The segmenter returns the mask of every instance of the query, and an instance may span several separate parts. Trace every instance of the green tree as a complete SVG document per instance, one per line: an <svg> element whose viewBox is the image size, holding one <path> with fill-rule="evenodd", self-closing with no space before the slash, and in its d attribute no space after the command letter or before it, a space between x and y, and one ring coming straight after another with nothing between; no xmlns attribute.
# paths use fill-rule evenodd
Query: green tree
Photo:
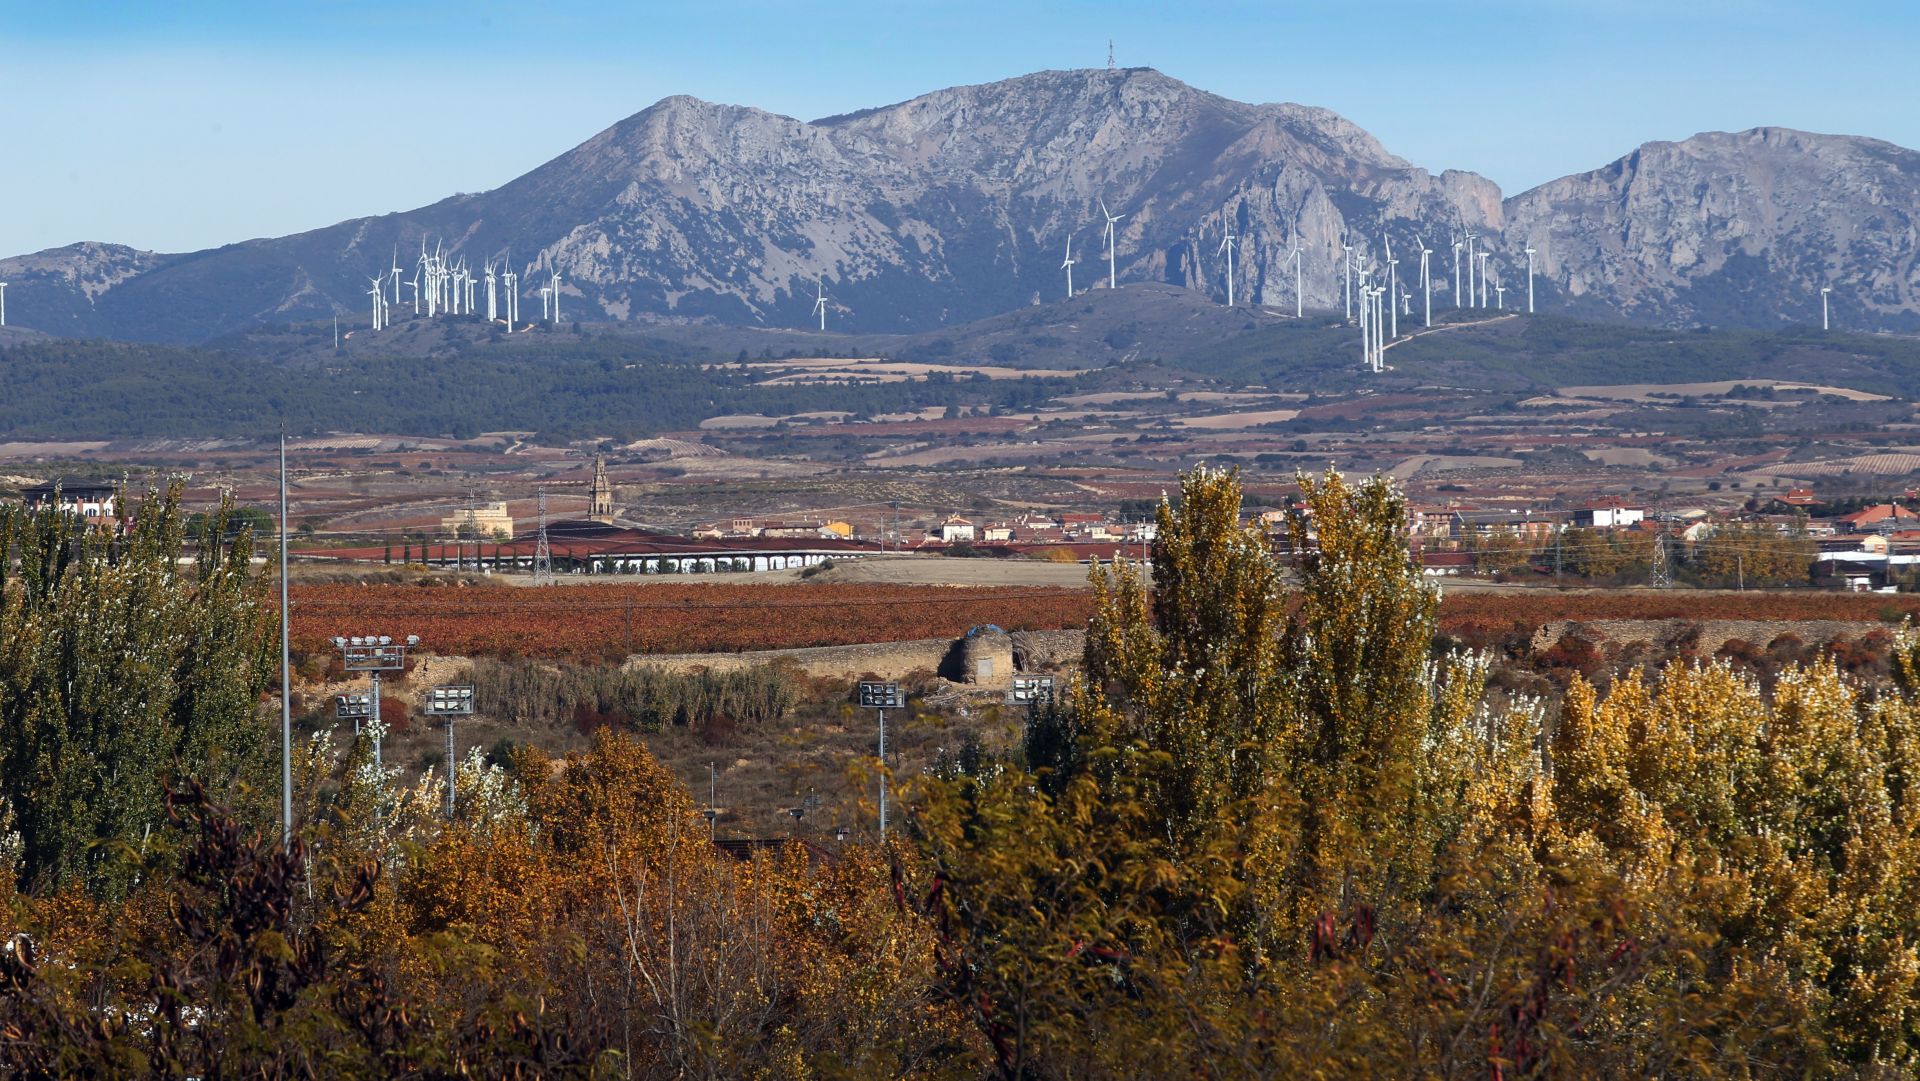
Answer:
<svg viewBox="0 0 1920 1081"><path fill-rule="evenodd" d="M0 797L11 807L21 839L21 874L26 881L52 886L73 884L107 896L124 891L131 864L117 855L138 847L164 822L163 786L169 773L191 778L247 813L264 812L274 792L270 730L255 715L274 673L279 634L265 579L250 565L255 546L250 528L228 531L229 505L207 519L211 536L233 536L231 543L201 545L192 563L182 563L183 526L177 487L150 495L134 512L124 534L55 511L0 510L0 577Z"/></svg>

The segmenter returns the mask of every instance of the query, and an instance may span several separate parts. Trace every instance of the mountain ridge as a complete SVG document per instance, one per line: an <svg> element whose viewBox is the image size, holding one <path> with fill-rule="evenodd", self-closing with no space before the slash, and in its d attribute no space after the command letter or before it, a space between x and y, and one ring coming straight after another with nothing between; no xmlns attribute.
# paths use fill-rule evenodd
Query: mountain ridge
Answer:
<svg viewBox="0 0 1920 1081"><path fill-rule="evenodd" d="M915 332L1020 308L1063 291L1062 250L1074 253L1076 289L1105 278L1098 203L1119 214L1119 276L1223 293L1223 216L1241 240L1235 263L1236 298L1282 310L1294 307L1293 242L1301 248L1308 308L1342 309L1341 242L1358 236L1378 263L1383 232L1393 236L1403 288L1417 289L1416 233L1431 247L1436 307L1451 304L1453 251L1443 237L1471 229L1494 246L1510 303L1524 304L1525 246L1536 247L1543 308L1658 325L1772 326L1818 318L1820 284L1844 290L1855 329L1920 329L1915 260L1920 234L1905 207L1920 205L1920 154L1881 141L1768 127L1645 144L1610 163L1506 197L1492 181L1466 170L1429 171L1398 157L1356 123L1320 106L1232 101L1147 68L1055 70L930 92L901 102L809 121L680 95L668 96L493 190L452 195L423 207L190 253L163 254L92 242L0 260L0 280L13 280L10 317L43 332L171 342L203 341L263 322L366 321L370 275L387 271L397 246L404 278L427 237L472 266L508 258L521 275L523 319L554 268L562 272L564 315L572 319L797 326L810 321L816 278L831 298L830 323L871 332Z"/></svg>

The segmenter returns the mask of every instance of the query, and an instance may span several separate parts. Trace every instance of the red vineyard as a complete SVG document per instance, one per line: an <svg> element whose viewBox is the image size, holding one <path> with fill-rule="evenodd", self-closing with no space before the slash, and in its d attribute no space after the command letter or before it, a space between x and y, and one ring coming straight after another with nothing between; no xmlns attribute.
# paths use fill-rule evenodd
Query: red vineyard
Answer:
<svg viewBox="0 0 1920 1081"><path fill-rule="evenodd" d="M294 649L324 652L332 636L360 634L420 635L424 648L442 655L522 656L576 660L606 660L634 653L728 652L960 636L976 625L993 624L1009 630L1081 627L1092 612L1092 595L1084 590L1011 588L997 589L868 585L786 586L724 585L566 586L543 589L498 587L444 588L386 585L296 585L291 589Z"/></svg>
<svg viewBox="0 0 1920 1081"><path fill-rule="evenodd" d="M635 653L725 652L955 637L978 625L994 624L1008 630L1078 628L1092 613L1092 594L1085 590L864 585L779 586L751 585L588 585L535 589L500 587L440 588L388 585L310 585L292 587L294 648L324 652L334 634L418 634L431 652L446 655L522 656L586 661L614 659ZM1726 619L1890 621L1920 613L1920 597L1818 593L1580 592L1528 591L1448 594L1439 618L1444 631L1500 631L1519 623L1534 627L1554 620L1649 619L1722 620Z"/></svg>

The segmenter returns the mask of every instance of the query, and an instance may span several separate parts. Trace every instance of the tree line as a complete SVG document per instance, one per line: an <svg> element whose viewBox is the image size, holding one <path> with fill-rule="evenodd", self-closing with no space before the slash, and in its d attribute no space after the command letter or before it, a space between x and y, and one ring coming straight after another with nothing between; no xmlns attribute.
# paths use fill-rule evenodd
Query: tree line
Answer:
<svg viewBox="0 0 1920 1081"><path fill-rule="evenodd" d="M436 776L406 782L373 762L367 742L318 733L295 762L296 832L286 846L257 796L276 784L266 763L216 747L258 725L275 639L239 539L194 569L177 569L178 526L122 547L52 518L34 519L7 590L0 718L118 763L79 782L33 765L58 749L7 761L14 860L0 880L0 1063L14 1075L1068 1078L1370 1076L1493 1077L1908 1077L1920 1063L1920 834L1920 640L1898 637L1889 686L1869 695L1824 659L1783 672L1768 691L1727 664L1674 664L1597 689L1575 676L1555 703L1488 691L1485 657L1436 648L1437 594L1406 555L1406 503L1387 481L1302 478L1311 514L1290 523L1300 565L1284 571L1259 532L1242 528L1238 477L1202 468L1160 510L1152 581L1130 564L1100 569L1081 674L1005 749L975 746L902 783L902 829L833 854L796 846L740 861L713 848L693 798L636 740L602 729L589 749L556 759L523 748L503 767L476 753L460 764L452 817ZM125 714L132 677L168 674L172 689ZM117 739L152 744L138 760Z"/></svg>

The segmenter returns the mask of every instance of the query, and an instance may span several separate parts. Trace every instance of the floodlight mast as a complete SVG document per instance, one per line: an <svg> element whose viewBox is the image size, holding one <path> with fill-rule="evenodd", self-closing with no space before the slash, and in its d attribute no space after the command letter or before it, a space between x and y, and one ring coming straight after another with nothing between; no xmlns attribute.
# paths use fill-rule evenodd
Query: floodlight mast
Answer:
<svg viewBox="0 0 1920 1081"><path fill-rule="evenodd" d="M420 640L417 635L408 635L398 640L384 634L333 638L333 645L342 652L345 671L364 671L370 673L371 695L363 702L354 700L356 696L349 695L337 696L337 717L354 720L356 736L361 732L360 721L364 718L370 721L380 719L381 675L382 671L404 671L408 651L418 645ZM376 737L374 744L374 761L376 772L382 767L382 750L380 740Z"/></svg>
<svg viewBox="0 0 1920 1081"><path fill-rule="evenodd" d="M885 734L885 711L889 708L904 708L904 697L897 682L861 681L858 685L858 699L861 707L876 709L878 721L878 754L880 761L878 816L880 840L884 843L886 835L887 813L887 776Z"/></svg>
<svg viewBox="0 0 1920 1081"><path fill-rule="evenodd" d="M469 684L439 686L430 690L424 712L431 716L440 716L446 718L447 748L446 814L450 821L454 818L457 775L457 760L455 756L455 717L468 716L474 713L474 686Z"/></svg>

